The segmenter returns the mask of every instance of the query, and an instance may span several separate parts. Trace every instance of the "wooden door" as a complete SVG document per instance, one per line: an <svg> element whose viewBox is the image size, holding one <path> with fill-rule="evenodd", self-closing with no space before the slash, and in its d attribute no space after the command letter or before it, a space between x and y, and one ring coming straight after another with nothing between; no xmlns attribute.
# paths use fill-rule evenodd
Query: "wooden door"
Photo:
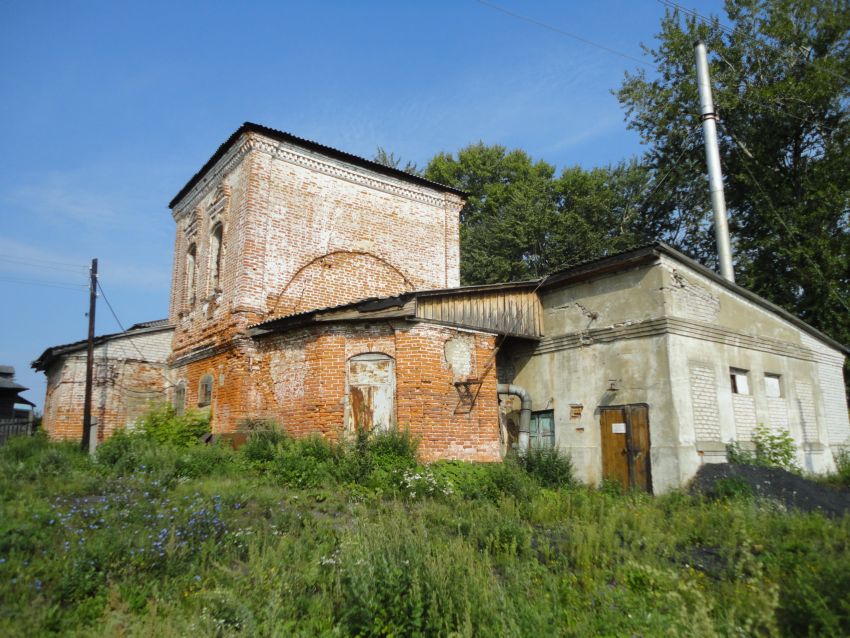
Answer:
<svg viewBox="0 0 850 638"><path fill-rule="evenodd" d="M600 417L603 479L619 482L625 488L637 488L651 492L650 436L649 431L648 407L643 404L600 408Z"/></svg>
<svg viewBox="0 0 850 638"><path fill-rule="evenodd" d="M650 439L648 413L648 407L644 405L631 405L626 407L626 419L630 442L630 458L631 486L648 492L652 492L651 477L650 450Z"/></svg>
<svg viewBox="0 0 850 638"><path fill-rule="evenodd" d="M392 427L394 418L394 377L393 360L386 355L375 353L354 356L349 361L348 388L349 430L386 431Z"/></svg>
<svg viewBox="0 0 850 638"><path fill-rule="evenodd" d="M602 471L603 479L618 482L625 488L630 487L630 476L628 458L628 447L626 417L624 408L602 408L600 417L601 427Z"/></svg>

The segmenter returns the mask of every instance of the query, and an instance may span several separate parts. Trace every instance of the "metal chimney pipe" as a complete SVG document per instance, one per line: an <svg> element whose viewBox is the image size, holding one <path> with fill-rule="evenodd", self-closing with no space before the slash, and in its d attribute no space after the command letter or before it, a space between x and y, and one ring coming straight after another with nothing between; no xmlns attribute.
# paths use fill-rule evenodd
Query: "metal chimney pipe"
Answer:
<svg viewBox="0 0 850 638"><path fill-rule="evenodd" d="M731 247L729 235L726 206L723 188L722 174L716 128L716 115L714 110L705 44L699 39L694 45L697 67L697 78L707 166L709 177L711 199L713 210L718 258L721 276L731 282L735 281L731 255Z"/></svg>

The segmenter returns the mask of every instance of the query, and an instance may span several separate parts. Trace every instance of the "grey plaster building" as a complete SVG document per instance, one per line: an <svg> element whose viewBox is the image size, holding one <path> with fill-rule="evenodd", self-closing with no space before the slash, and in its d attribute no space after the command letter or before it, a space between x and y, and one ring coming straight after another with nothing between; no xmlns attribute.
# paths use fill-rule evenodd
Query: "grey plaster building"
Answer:
<svg viewBox="0 0 850 638"><path fill-rule="evenodd" d="M595 484L606 477L662 493L691 479L702 463L726 461L726 444L736 440L746 447L758 425L790 433L798 447L798 461L804 469L820 473L834 468L833 450L850 445L850 429L842 368L848 349L764 299L724 279L664 244L659 243L569 268L543 280L537 290L543 310L543 337L537 342L515 340L505 344L499 356L500 380L524 387L532 399L531 442L547 440L570 452L581 479Z"/></svg>

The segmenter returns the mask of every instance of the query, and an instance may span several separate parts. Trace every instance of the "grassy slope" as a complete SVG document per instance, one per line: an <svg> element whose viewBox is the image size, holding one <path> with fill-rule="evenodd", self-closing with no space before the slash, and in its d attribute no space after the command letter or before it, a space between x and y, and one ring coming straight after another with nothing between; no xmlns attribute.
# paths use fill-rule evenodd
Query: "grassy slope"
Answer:
<svg viewBox="0 0 850 638"><path fill-rule="evenodd" d="M162 636L205 635L394 635L571 636L846 635L850 634L850 517L830 521L818 515L793 514L744 498L708 503L679 493L659 498L592 490L581 487L543 488L515 465L488 468L450 464L413 469L398 459L372 459L346 483L342 472L313 472L316 457L340 466L322 447L272 445L240 452L204 447L177 449L134 442L115 446L96 464L70 447L35 439L14 441L0 449L0 635Z"/></svg>

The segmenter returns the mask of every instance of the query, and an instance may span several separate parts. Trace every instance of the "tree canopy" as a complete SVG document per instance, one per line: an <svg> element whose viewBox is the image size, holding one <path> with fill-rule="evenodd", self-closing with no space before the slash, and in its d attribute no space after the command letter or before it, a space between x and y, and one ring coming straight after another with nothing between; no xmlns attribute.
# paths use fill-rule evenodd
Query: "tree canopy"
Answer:
<svg viewBox="0 0 850 638"><path fill-rule="evenodd" d="M553 166L543 161L535 161L522 150L509 151L502 146L477 143L464 148L456 154L440 153L430 161L423 172L426 178L465 190L471 196L461 215L461 280L467 284L527 279L541 276L559 268L652 239L641 223L637 205L647 172L634 162L586 171L578 167L565 169L557 178Z"/></svg>
<svg viewBox="0 0 850 638"><path fill-rule="evenodd" d="M648 149L641 162L652 172L668 174L662 192L646 215L686 230L673 243L708 265L713 265L715 252L701 135L693 47L697 38L707 42L714 99L719 118L719 134L737 282L791 311L845 343L850 343L850 143L850 3L846 0L726 0L724 21L669 10L661 25L658 48L647 48L659 70L653 80L643 72L628 75L617 94L626 111L630 127L639 131Z"/></svg>

